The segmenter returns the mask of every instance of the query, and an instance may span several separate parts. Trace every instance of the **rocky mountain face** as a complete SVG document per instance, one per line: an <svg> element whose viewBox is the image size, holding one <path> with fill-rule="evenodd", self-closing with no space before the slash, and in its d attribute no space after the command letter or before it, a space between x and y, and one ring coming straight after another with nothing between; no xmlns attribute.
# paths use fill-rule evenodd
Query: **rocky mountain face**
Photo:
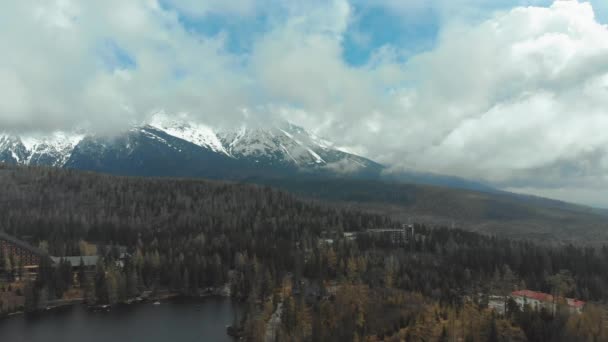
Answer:
<svg viewBox="0 0 608 342"><path fill-rule="evenodd" d="M22 135L0 134L0 162L21 165L44 165L129 175L228 178L241 178L261 176L280 176L293 174L358 176L373 177L379 176L383 166L368 159L345 152L302 128L288 123L270 127L254 128L243 126L230 130L217 131L205 125L169 119L158 115L147 125L133 128L123 133L113 136L59 132L46 135Z"/></svg>
<svg viewBox="0 0 608 342"><path fill-rule="evenodd" d="M0 162L4 162L10 164L37 165L62 166L66 163L76 145L83 139L83 135L79 134L68 134L61 132L56 132L50 135L36 136L32 135L26 136L18 136L5 134L0 136Z"/></svg>

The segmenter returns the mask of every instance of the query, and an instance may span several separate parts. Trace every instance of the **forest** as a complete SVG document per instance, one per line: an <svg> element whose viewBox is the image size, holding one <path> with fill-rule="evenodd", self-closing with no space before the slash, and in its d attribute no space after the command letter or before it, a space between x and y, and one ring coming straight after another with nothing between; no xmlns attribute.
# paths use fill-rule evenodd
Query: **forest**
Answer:
<svg viewBox="0 0 608 342"><path fill-rule="evenodd" d="M543 245L521 239L515 240L442 227L415 224L413 237L404 244L397 244L385 237L360 234L354 239L345 238L344 232L362 232L369 229L401 227L402 223L386 216L322 202L302 199L270 187L198 180L119 177L67 170L0 166L0 230L24 239L56 256L86 255L90 245L100 246L96 252L102 256L93 273L80 266L75 277L63 262L53 268L46 260L41 265L37 278L24 284L25 309L33 311L44 307L47 301L66 297L75 288L82 290L87 304L119 304L146 291L168 291L186 296L198 296L204 289L228 286L232 297L246 306L246 314L236 324L238 332L251 341L513 341L608 341L605 305L608 295L608 246ZM518 289L529 289L553 294L557 298L577 298L588 302L582 314L572 314L562 305L554 311L521 308L505 296ZM19 271L14 266L5 271L5 283L0 283L0 291L6 291ZM487 306L492 296L505 298L504 310L493 310ZM273 315L280 316L279 324L269 337L268 328ZM122 259L118 249L126 249L129 257Z"/></svg>

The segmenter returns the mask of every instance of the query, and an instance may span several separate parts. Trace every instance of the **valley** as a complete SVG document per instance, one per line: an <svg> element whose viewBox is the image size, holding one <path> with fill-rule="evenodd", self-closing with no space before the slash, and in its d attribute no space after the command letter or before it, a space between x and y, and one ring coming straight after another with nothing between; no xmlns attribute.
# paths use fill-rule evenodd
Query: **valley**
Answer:
<svg viewBox="0 0 608 342"><path fill-rule="evenodd" d="M49 166L127 176L205 178L267 185L291 192L307 199L329 201L336 205L369 210L397 219L452 226L492 235L554 243L591 243L600 244L608 240L608 213L601 210L549 199L503 192L488 185L455 177L414 172L389 172L386 167L371 160L342 151L331 143L297 126L288 123L264 128L243 126L232 130L216 130L204 125L156 115L148 124L111 137L59 132L41 137L0 135L0 162L14 165Z"/></svg>

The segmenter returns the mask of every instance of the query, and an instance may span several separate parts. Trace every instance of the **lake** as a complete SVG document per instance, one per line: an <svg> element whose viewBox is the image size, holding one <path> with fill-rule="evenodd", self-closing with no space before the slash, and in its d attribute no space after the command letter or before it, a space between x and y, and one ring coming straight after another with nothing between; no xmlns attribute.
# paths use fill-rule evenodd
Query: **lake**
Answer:
<svg viewBox="0 0 608 342"><path fill-rule="evenodd" d="M64 308L34 316L19 315L0 320L0 341L23 342L48 341L76 342L85 341L89 342L126 341L234 341L226 333L226 325L232 324L235 312L239 311L238 307L228 298L211 297L202 299L180 299L161 302L161 306L145 303L117 307L108 312L91 312L80 306Z"/></svg>

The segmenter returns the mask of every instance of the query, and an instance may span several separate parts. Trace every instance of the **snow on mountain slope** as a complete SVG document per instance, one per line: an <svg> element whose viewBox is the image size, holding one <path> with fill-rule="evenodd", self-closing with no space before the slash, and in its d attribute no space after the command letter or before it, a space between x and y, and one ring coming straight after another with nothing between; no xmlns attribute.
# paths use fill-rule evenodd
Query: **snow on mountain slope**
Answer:
<svg viewBox="0 0 608 342"><path fill-rule="evenodd" d="M158 113L151 120L149 125L166 133L207 149L259 165L267 165L275 167L286 167L300 169L325 169L335 172L352 172L369 167L377 168L381 166L364 158L347 153L335 147L328 141L308 132L304 129L286 122L268 127L250 127L243 125L237 128L216 131L207 125L187 121L185 118L168 117L165 113Z"/></svg>
<svg viewBox="0 0 608 342"><path fill-rule="evenodd" d="M237 130L227 130L219 132L218 134L222 142L230 154L235 157L241 159L248 159L257 163L268 163L273 164L286 163L298 166L314 165L318 159L312 154L308 152L307 148L297 143L293 138L286 135L279 129L275 128L249 128L244 126Z"/></svg>
<svg viewBox="0 0 608 342"><path fill-rule="evenodd" d="M301 176L338 176L392 181L453 187L478 191L496 191L490 187L477 182L441 175L410 172L385 173L383 166L340 147L299 127L286 122L267 127L239 125L227 130L215 130L208 126L179 118L170 118L165 115L157 115L148 124L127 128L123 132L108 136L90 134L58 132L50 134L37 134L17 135L0 132L0 163L27 165L44 165L125 175L140 176L202 177L220 179L244 179Z"/></svg>
<svg viewBox="0 0 608 342"><path fill-rule="evenodd" d="M21 164L26 160L28 156L28 152L26 148L21 141L19 137L11 135L5 134L0 134L0 162L3 162L11 164Z"/></svg>
<svg viewBox="0 0 608 342"><path fill-rule="evenodd" d="M29 136L21 137L22 142L29 152L29 155L25 163L29 165L40 165L63 166L70 156L74 148L85 136L81 134L70 134L63 132L56 132L49 135L41 136Z"/></svg>
<svg viewBox="0 0 608 342"><path fill-rule="evenodd" d="M234 129L217 131L206 125L189 121L181 117L174 118L161 113L155 115L147 125L132 128L113 138L105 138L92 135L74 134L59 132L43 135L24 135L20 137L0 134L0 162L29 165L65 166L76 148L81 159L84 151L93 157L107 154L109 150L124 152L126 157L141 141L138 137L154 140L165 145L176 154L192 153L192 148L201 148L200 152L210 153L240 161L257 169L263 168L299 171L346 173L365 171L379 171L382 166L362 157L347 153L335 147L331 143L308 132L304 129L286 122L268 127L249 127L242 125ZM70 165L78 162L71 160ZM192 144L186 146L180 142Z"/></svg>
<svg viewBox="0 0 608 342"><path fill-rule="evenodd" d="M72 134L61 132L55 132L55 133L43 135L37 134L24 135L19 137L6 134L0 135L0 161L11 163L29 165L63 166L70 156L74 148L82 139L85 136L81 134Z"/></svg>
<svg viewBox="0 0 608 342"><path fill-rule="evenodd" d="M202 147L210 149L213 151L227 155L229 155L213 130L213 129L205 125L197 123L173 120L162 114L157 114L151 119L150 126L161 130L171 135Z"/></svg>
<svg viewBox="0 0 608 342"><path fill-rule="evenodd" d="M266 162L274 165L279 164L294 166L301 169L322 169L337 172L356 172L366 168L380 169L381 166L365 158L344 152L334 146L328 141L320 138L302 128L289 123L282 124L267 128L251 128L243 127L236 131L221 131L218 135L229 153L237 158L246 158L258 163Z"/></svg>

